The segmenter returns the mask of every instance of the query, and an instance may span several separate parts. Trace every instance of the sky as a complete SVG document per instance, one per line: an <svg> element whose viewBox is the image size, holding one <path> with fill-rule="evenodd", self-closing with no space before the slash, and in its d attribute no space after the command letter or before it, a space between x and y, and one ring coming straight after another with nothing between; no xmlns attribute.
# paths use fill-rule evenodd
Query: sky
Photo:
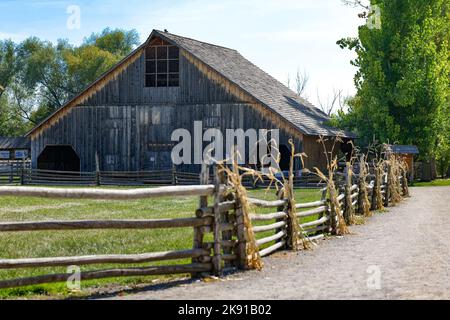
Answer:
<svg viewBox="0 0 450 320"><path fill-rule="evenodd" d="M360 10L342 4L341 0L184 0L178 0L69 0L0 0L0 39L12 39L18 42L30 36L34 36L54 42L58 39L67 39L74 44L79 44L92 33L102 31L105 27L129 29L135 29L139 32L142 43L153 29L166 29L172 33L236 49L245 57L286 85L289 74L293 84L297 70L308 73L309 79L305 94L309 101L318 105L318 94L323 105L330 99L334 90L342 90L344 95L353 95L355 91L353 80L356 70L349 62L355 58L355 54L347 50L342 50L336 45L336 41L343 37L356 36L358 28L364 21L356 17Z"/></svg>

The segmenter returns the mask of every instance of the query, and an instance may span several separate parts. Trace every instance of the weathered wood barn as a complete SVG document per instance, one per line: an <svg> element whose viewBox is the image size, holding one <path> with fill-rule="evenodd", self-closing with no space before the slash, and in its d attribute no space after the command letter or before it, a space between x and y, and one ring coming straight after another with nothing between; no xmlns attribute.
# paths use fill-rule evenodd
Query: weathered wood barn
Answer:
<svg viewBox="0 0 450 320"><path fill-rule="evenodd" d="M175 129L184 128L192 132L194 121L202 121L203 131L209 128L230 129L280 129L280 149L284 160L289 152L288 138L294 138L297 151L307 152L306 167L318 166L323 167L325 160L322 148L316 141L319 135L330 137L340 135L345 139L352 139L354 135L330 127L325 124L328 116L246 59L235 50L160 31L154 30L146 41L109 71L38 125L27 134L31 140L32 168L74 171L95 171L97 157L100 170L122 171L158 170L172 167L171 153L174 143L170 137ZM198 165L182 165L187 170L198 170ZM340 146L345 149L349 145L344 143Z"/></svg>

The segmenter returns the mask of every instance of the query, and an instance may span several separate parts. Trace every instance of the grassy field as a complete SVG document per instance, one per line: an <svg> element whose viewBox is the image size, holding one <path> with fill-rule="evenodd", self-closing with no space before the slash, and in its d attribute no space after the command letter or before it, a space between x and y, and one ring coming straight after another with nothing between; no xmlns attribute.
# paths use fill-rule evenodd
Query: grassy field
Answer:
<svg viewBox="0 0 450 320"><path fill-rule="evenodd" d="M94 230L72 231L51 231L0 233L0 258L6 259L99 254L125 254L188 249L192 248L192 228L180 229L136 230ZM51 199L28 197L24 198L14 197L0 197L0 222L10 221L75 220L100 219L150 219L184 217L193 217L198 204L198 197L185 197L123 201ZM73 294L67 290L65 283L59 283L0 290L0 298L31 297L39 295L66 296ZM116 278L82 282L83 289L101 288L110 284L129 285L169 278L168 277L151 277ZM20 269L0 270L0 280L52 273L66 273L66 267L48 267L35 269L24 268ZM295 191L297 202L308 202L320 199L320 191L316 189ZM274 191L251 190L249 196L267 200L276 200ZM82 266L82 271L115 267L120 265L102 265ZM150 265L188 263L186 259L151 264ZM260 209L257 213L268 213L269 209ZM258 237L263 237L269 234L259 234Z"/></svg>
<svg viewBox="0 0 450 320"><path fill-rule="evenodd" d="M450 186L450 178L446 178L448 179L438 179L428 182L415 182L413 186L415 187L434 186Z"/></svg>

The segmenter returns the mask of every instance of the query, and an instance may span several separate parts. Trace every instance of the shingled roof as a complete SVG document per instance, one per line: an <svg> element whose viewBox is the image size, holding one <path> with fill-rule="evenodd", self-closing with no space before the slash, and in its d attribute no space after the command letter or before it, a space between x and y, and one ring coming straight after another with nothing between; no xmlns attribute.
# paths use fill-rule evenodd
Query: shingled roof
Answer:
<svg viewBox="0 0 450 320"><path fill-rule="evenodd" d="M329 118L326 114L306 100L300 97L294 92L277 80L243 57L238 51L231 49L168 33L155 30L150 37L157 35L182 48L190 53L208 65L213 69L238 86L264 105L290 122L302 132L307 135L341 136L355 138L355 134L341 130L325 125Z"/></svg>
<svg viewBox="0 0 450 320"><path fill-rule="evenodd" d="M418 150L417 146L413 145L387 145L387 151L389 151L395 154L419 154L419 150Z"/></svg>
<svg viewBox="0 0 450 320"><path fill-rule="evenodd" d="M72 107L83 95L100 83L116 70L122 67L150 42L152 38L159 37L183 49L213 69L263 105L289 122L301 132L307 135L340 136L348 138L356 138L355 134L325 125L329 118L326 114L306 100L300 97L293 91L246 59L236 50L156 30L152 30L148 40L89 86L85 90L68 102L42 122L32 129L27 135L32 133L57 114L64 109Z"/></svg>
<svg viewBox="0 0 450 320"><path fill-rule="evenodd" d="M24 137L0 137L0 149L30 149L31 145L30 141L28 138Z"/></svg>

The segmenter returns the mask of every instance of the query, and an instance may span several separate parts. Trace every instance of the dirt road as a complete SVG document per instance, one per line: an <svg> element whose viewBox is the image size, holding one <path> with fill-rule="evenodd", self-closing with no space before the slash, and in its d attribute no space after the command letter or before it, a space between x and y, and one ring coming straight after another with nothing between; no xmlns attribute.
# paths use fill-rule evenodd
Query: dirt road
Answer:
<svg viewBox="0 0 450 320"><path fill-rule="evenodd" d="M164 287L149 287L142 291L114 298L119 299L360 299L450 299L450 187L425 187L423 188L411 188L412 197L395 207L391 207L388 212L377 214L364 225L351 227L353 235L321 241L317 247L311 251L280 253L268 258L264 259L265 268L261 272L253 271L231 275L223 280L211 283L198 282Z"/></svg>

